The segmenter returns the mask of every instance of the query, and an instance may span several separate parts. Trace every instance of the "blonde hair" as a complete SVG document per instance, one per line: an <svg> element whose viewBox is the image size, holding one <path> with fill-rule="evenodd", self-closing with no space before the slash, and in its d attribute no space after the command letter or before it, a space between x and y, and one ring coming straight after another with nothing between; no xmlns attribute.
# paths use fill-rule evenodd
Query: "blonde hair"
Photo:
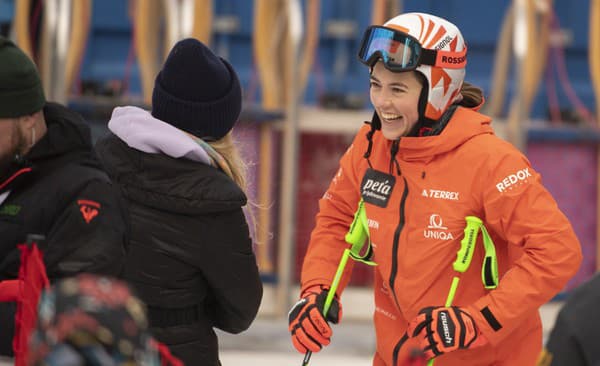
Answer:
<svg viewBox="0 0 600 366"><path fill-rule="evenodd" d="M255 203L248 195L247 177L248 167L240 155L231 131L222 138L216 141L207 142L213 149L222 156L229 171L226 173L244 192L248 198L248 205L243 209L250 229L250 233L252 240L258 244L256 233L258 229L258 225L253 211L250 207L261 209L265 209L260 205Z"/></svg>
<svg viewBox="0 0 600 366"><path fill-rule="evenodd" d="M242 160L235 142L231 131L222 138L216 141L208 142L211 147L215 149L215 151L221 155L227 165L229 172L227 173L234 182L247 194L247 167L244 161Z"/></svg>

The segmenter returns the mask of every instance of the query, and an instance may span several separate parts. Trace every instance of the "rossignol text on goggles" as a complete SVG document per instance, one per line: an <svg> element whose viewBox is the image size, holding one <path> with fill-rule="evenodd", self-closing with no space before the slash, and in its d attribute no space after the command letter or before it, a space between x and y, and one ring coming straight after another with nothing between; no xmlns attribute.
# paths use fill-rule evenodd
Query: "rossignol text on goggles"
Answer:
<svg viewBox="0 0 600 366"><path fill-rule="evenodd" d="M371 66L380 58L388 70L396 72L414 70L420 65L428 65L443 68L454 68L458 69L466 67L466 53L467 51L466 44L463 50L456 52L440 50L433 50L425 48L421 45L417 39L410 35L394 29L381 26L370 26L365 32L361 43L361 47L358 54L360 61L366 65Z"/></svg>

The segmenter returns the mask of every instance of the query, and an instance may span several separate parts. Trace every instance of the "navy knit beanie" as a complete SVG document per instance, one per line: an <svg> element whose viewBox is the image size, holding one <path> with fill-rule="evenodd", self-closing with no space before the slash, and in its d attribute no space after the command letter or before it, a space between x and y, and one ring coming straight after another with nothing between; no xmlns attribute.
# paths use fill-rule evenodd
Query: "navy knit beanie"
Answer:
<svg viewBox="0 0 600 366"><path fill-rule="evenodd" d="M241 87L236 73L232 66L225 60L217 56L206 46L196 39L189 38L180 41L173 47L155 81L152 99L152 114L155 118L159 119L193 135L201 138L218 140L227 134L238 120L241 111L242 101Z"/></svg>
<svg viewBox="0 0 600 366"><path fill-rule="evenodd" d="M35 65L31 59L9 39L0 36L0 118L14 118L29 115L42 110L46 100L45 99L42 83Z"/></svg>

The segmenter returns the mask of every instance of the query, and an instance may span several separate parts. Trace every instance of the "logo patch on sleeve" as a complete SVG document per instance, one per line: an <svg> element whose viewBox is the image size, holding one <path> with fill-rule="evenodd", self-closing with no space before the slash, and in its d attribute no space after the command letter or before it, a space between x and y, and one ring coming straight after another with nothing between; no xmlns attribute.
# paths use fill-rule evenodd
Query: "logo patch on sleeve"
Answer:
<svg viewBox="0 0 600 366"><path fill-rule="evenodd" d="M511 190L521 185L528 183L528 178L532 177L532 175L529 171L529 167L518 171L505 177L499 182L496 185L497 190L501 193Z"/></svg>
<svg viewBox="0 0 600 366"><path fill-rule="evenodd" d="M367 169L363 178L361 185L361 194L364 201L371 204L384 208L387 207L388 202L393 190L395 183L395 177L392 175L386 174L382 172L371 169Z"/></svg>
<svg viewBox="0 0 600 366"><path fill-rule="evenodd" d="M77 203L79 206L83 217L87 224L88 224L98 215L101 205L97 202L89 200L78 200Z"/></svg>

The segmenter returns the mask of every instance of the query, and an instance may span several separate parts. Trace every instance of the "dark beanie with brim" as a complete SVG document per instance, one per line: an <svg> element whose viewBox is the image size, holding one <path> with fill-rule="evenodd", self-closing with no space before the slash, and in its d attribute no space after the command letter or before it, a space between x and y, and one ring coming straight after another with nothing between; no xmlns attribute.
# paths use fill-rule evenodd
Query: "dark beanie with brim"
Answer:
<svg viewBox="0 0 600 366"><path fill-rule="evenodd" d="M215 55L207 46L195 39L189 38L180 41L173 47L155 81L152 98L152 115L157 118L195 136L209 140L217 140L222 138L233 128L239 117L242 105L242 92L238 77L232 66L224 59Z"/></svg>
<svg viewBox="0 0 600 366"><path fill-rule="evenodd" d="M0 118L13 118L20 117L32 114L41 110L46 102L42 85L36 66L30 58L11 41L4 37L0 36Z"/></svg>

